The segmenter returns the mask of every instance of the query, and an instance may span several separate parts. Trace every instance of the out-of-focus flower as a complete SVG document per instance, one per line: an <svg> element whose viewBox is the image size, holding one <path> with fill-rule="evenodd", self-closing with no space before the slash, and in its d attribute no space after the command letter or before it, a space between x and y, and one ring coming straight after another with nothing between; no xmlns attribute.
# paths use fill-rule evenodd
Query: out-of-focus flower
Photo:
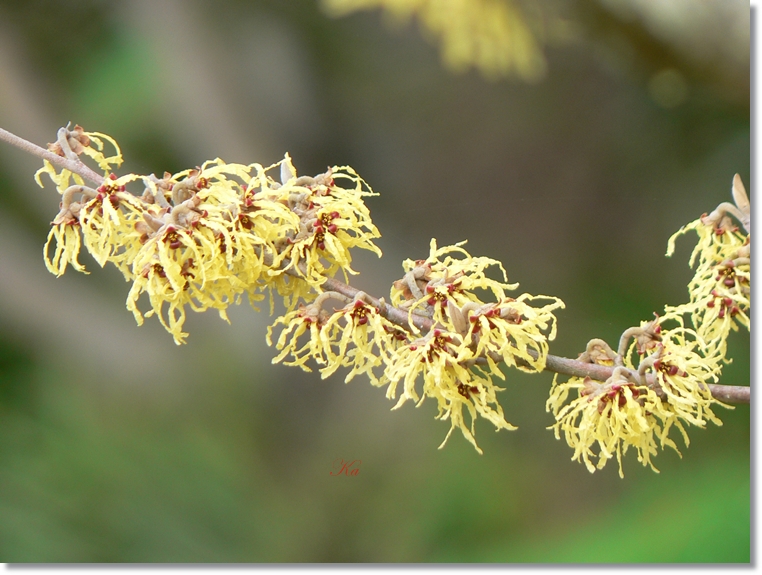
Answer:
<svg viewBox="0 0 762 575"><path fill-rule="evenodd" d="M540 41L531 28L529 15L515 0L323 0L324 7L331 15L342 16L357 10L383 8L396 20L405 21L416 15L426 32L440 40L442 57L446 65L454 71L461 71L475 65L488 79L514 74L528 81L533 81L542 77L546 69L546 63L540 47Z"/></svg>

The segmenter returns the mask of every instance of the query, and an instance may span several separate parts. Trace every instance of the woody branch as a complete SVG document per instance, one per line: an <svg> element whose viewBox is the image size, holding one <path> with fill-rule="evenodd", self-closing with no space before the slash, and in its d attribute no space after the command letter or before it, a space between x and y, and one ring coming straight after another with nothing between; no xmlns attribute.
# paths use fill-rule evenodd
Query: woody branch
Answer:
<svg viewBox="0 0 762 575"><path fill-rule="evenodd" d="M99 186L105 178L96 172L83 163L78 159L63 157L0 128L0 140L5 141L22 150L39 157L79 175Z"/></svg>
<svg viewBox="0 0 762 575"><path fill-rule="evenodd" d="M103 177L76 158L63 157L0 128L0 139L18 148L68 170L99 186L104 181ZM588 363L548 354L544 370L574 377L589 377L596 380L605 381L612 375L614 367ZM410 314L379 299L365 294L365 300L371 305L378 308L380 314L393 323L406 330L410 330L410 323L423 332L427 332L433 327L434 321L428 317L414 313ZM709 388L716 399L729 403L750 404L750 387L715 384L709 384ZM326 291L337 292L349 298L353 298L361 291L334 278L327 278L320 288ZM297 278L302 277L298 271L292 268L285 272ZM535 354L530 350L530 354Z"/></svg>

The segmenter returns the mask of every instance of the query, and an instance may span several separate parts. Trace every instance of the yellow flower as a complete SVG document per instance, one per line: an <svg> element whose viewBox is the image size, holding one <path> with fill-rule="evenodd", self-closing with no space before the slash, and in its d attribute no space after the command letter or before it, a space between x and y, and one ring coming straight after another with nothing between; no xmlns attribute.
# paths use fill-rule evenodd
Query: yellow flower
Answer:
<svg viewBox="0 0 762 575"><path fill-rule="evenodd" d="M105 134L97 132L83 132L88 140L89 144L83 147L82 152L86 155L95 160L103 171L108 174L112 169L112 167L118 167L122 164L123 160L120 148L114 139ZM104 144L104 140L113 148L113 154L107 157L104 153L105 148Z"/></svg>
<svg viewBox="0 0 762 575"><path fill-rule="evenodd" d="M676 237L692 230L698 234L699 240L691 255L689 263L692 268L698 258L699 264L713 264L732 258L746 242L746 234L742 233L737 227L717 227L711 222L705 223L702 217L684 226L669 238L667 256L671 256L674 252Z"/></svg>
<svg viewBox="0 0 762 575"><path fill-rule="evenodd" d="M331 15L340 16L362 9L384 8L396 20L405 21L414 15L419 18L423 27L440 40L443 61L450 68L458 72L475 65L485 76L491 78L515 74L530 82L544 76L546 64L537 39L530 28L526 15L513 0L323 0L324 7Z"/></svg>
<svg viewBox="0 0 762 575"><path fill-rule="evenodd" d="M48 145L48 150L63 157L67 155L61 145L68 145L71 151L77 156L83 153L96 161L101 169L107 174L111 171L112 166L119 167L122 162L122 156L118 144L110 136L97 132L87 132L78 125L72 130L63 127L59 133L59 137L65 137L66 142L59 141ZM82 185L84 182L80 176L62 168L60 174L48 160L44 160L43 165L35 174L35 180L43 188L40 177L43 173L47 173L56 185L60 194L70 185L69 181L70 177L78 184ZM109 156L104 155L104 139L113 149L113 154Z"/></svg>
<svg viewBox="0 0 762 575"><path fill-rule="evenodd" d="M83 265L78 262L78 256L81 246L80 226L77 220L56 224L54 223L48 235L43 251L45 265L49 271L59 277L65 272L67 265L72 265L76 271L87 273ZM49 255L50 247L53 241L55 241L55 250L52 257Z"/></svg>
<svg viewBox="0 0 762 575"><path fill-rule="evenodd" d="M381 235L371 220L369 211L362 197L376 195L364 181L348 166L334 167L315 177L297 177L288 155L280 164L282 184L278 184L270 178L260 179L264 197L286 204L300 219L297 227L285 239L280 248L283 260L290 262L279 273L292 269L299 272L310 285L317 288L328 278L341 269L345 276L358 273L351 268L351 256L350 249L355 247L372 251L381 257L381 251L372 241ZM342 180L349 181L351 185L345 189L339 184Z"/></svg>
<svg viewBox="0 0 762 575"><path fill-rule="evenodd" d="M716 382L721 371L721 355L704 355L701 351L705 348L695 332L686 328L676 328L660 331L661 340L656 346L652 354L640 362L638 369L641 374L652 374L656 381L655 385L663 393L664 401L678 418L691 424L703 428L708 420L718 425L722 425L721 421L712 413L711 406L717 404L727 407L712 396L708 384Z"/></svg>
<svg viewBox="0 0 762 575"><path fill-rule="evenodd" d="M474 436L475 419L478 415L492 422L498 430L502 428L511 430L516 428L505 421L502 409L494 394L502 389L494 385L490 377L486 375L476 366L468 367L458 360L458 349L462 338L458 334L434 328L423 337L397 349L387 364L385 375L390 382L386 397L395 398L398 384L403 381L403 389L398 402L393 409L397 409L410 399L420 405L427 396L437 399L438 411L437 419L450 420L451 428L440 447L444 447L453 430L458 427L465 437L481 455L482 451L477 445ZM416 387L419 374L424 382L420 397ZM468 412L472 422L467 426L463 412L464 407Z"/></svg>
<svg viewBox="0 0 762 575"><path fill-rule="evenodd" d="M669 239L667 257L674 253L676 237L690 230L696 230L699 240L692 253L689 264L693 266L698 261L695 274L689 285L690 301L686 304L666 307L667 316L682 322L681 315L688 314L699 336L709 349L708 354L712 355L715 348L720 355L725 356L727 338L730 332L738 330L739 325L750 329L750 236L739 229L730 218L729 214L734 216L748 230L750 226L750 209L747 196L740 177L736 174L733 184L733 194L736 204L722 203L716 210L683 227Z"/></svg>
<svg viewBox="0 0 762 575"><path fill-rule="evenodd" d="M315 289L306 280L283 273L281 269L271 269L267 271L267 275L265 287L269 291L270 297L270 315L274 314L275 306L275 294L281 297L287 311L293 311L301 299L307 300L314 296Z"/></svg>
<svg viewBox="0 0 762 575"><path fill-rule="evenodd" d="M641 323L640 328L632 328L623 333L623 340L633 336L633 341L622 358L625 367L637 370L641 379L652 376L654 381L648 385L663 396L663 400L670 405L677 416L687 422L703 428L707 419L721 425L711 410L711 404L725 405L713 398L708 385L717 381L722 369L722 357L715 348L708 348L696 331L680 326L669 329L664 326L677 318L666 316L658 317L654 320Z"/></svg>
<svg viewBox="0 0 762 575"><path fill-rule="evenodd" d="M241 197L242 184L227 177L247 178L249 167L215 160L207 163L200 169L165 178L164 186L148 187L156 204L146 206L142 214L143 221L132 231L133 243L142 244L130 263L135 281L128 297L128 307L135 315L137 321L141 323L141 314L136 304L142 292L147 292L154 312L179 343L187 336L181 331L185 316L184 306L189 305L195 312L212 308L217 309L223 319L228 320L224 310L230 305L239 301L242 293L248 292L251 300L262 299L258 283L267 267L264 262L265 252L272 243L256 234L253 222L245 210L246 203ZM162 207L163 188L172 193L173 206ZM165 302L169 305L167 320L163 318L162 307Z"/></svg>
<svg viewBox="0 0 762 575"><path fill-rule="evenodd" d="M745 243L730 253L728 259L706 260L699 265L693 278L689 284L690 302L681 305L665 307L667 317L678 319L684 314L688 314L698 334L708 348L717 350L720 355L725 356L727 337L731 331L737 331L740 325L750 330L750 265L748 235Z"/></svg>
<svg viewBox="0 0 762 575"><path fill-rule="evenodd" d="M157 316L162 325L173 337L176 344L184 343L188 334L181 330L186 317L185 305L189 302L183 291L177 291L167 280L166 274L160 263L153 263L145 268L134 280L127 298L127 309L132 311L138 325L143 325L143 315L137 307L137 301L141 294L147 292L151 309L145 313L145 317ZM163 308L167 303L166 320Z"/></svg>
<svg viewBox="0 0 762 575"><path fill-rule="evenodd" d="M86 272L84 267L77 261L82 241L80 235L80 211L87 200L95 197L95 192L86 186L82 177L65 169L57 171L54 165L47 160L43 160L43 166L35 173L34 178L40 187L44 187L41 176L46 173L55 185L58 192L62 195L61 210L52 223L43 252L45 263L48 270L58 276L64 273L67 265L72 265L77 271ZM109 165L121 163L121 156L115 142L106 136L98 133L84 132L80 126L76 126L72 132L63 127L60 133L65 138L75 154L85 153L94 158L108 171ZM115 147L116 155L106 158L101 152L103 144L99 136L107 138ZM49 150L62 156L66 154L59 143L49 144ZM57 244L52 258L48 255L53 241ZM82 195L80 201L74 201L74 194ZM91 142L98 147L98 151L90 147Z"/></svg>
<svg viewBox="0 0 762 575"><path fill-rule="evenodd" d="M506 298L500 302L482 305L478 307L467 304L461 314L468 319L468 329L460 350L463 358L469 355L486 357L488 362L493 362L494 356L498 356L509 366L513 366L528 372L539 372L544 370L549 349L548 342L554 340L556 333L556 319L552 312L556 309L564 307L563 301L549 296L533 296L529 294L523 294L516 299ZM528 303L547 298L551 302L541 307L535 307ZM492 371L502 378L502 373L498 368ZM457 315L457 311L451 309L449 316Z"/></svg>
<svg viewBox="0 0 762 575"><path fill-rule="evenodd" d="M321 367L319 371L324 379L336 372L339 367L352 367L345 379L348 383L359 373L367 374L373 385L379 386L387 383L374 374L374 369L383 366L395 349L406 339L393 324L384 318L378 309L364 302L365 294L361 291L352 300L336 292L327 291L320 294L309 305L300 304L298 309L290 311L275 321L268 329L267 342L272 346L272 332L277 325L284 325L275 347L282 352L272 362L278 363L290 355L293 359L285 365L297 365L308 371L312 371L305 363L312 357ZM343 308L330 312L323 308L329 299L335 299L347 303ZM302 336L309 338L306 344L299 343Z"/></svg>
<svg viewBox="0 0 762 575"><path fill-rule="evenodd" d="M129 294L127 306L134 314L138 323L142 323L137 305L138 299L143 291L148 293L153 313L161 314L161 307L165 301L170 305L170 316L176 308L175 320L170 317L168 323L161 319L162 323L175 337L175 342L180 343L186 334L182 334L181 330L185 315L183 306L192 302L196 311L202 311L215 306L225 319L224 309L235 301L235 294L243 291L245 285L233 283L228 269L212 232L203 228L188 230L179 227L167 226L165 230L147 241L133 261L134 282Z"/></svg>
<svg viewBox="0 0 762 575"><path fill-rule="evenodd" d="M130 174L118 178L114 177L109 179L96 190L97 195L81 207L80 216L85 246L102 268L108 262L114 264L128 281L133 278L132 263L141 248L140 234L136 229L137 222L142 222L142 215L147 206L138 198L126 191L126 184L139 178L139 176Z"/></svg>
<svg viewBox="0 0 762 575"><path fill-rule="evenodd" d="M305 371L312 372L311 368L305 364L310 359L314 359L318 364L325 365L326 343L325 338L321 338L321 332L329 316L328 312L321 307L322 301L317 301L307 305L301 304L295 309L276 319L274 323L268 327L266 339L268 345L273 346L272 334L275 327L282 324L284 326L274 346L281 352L272 360L272 364L279 363L290 355L293 359L289 361L283 361L285 365L298 366ZM307 339L306 343L300 344L300 340L306 335Z"/></svg>
<svg viewBox="0 0 762 575"><path fill-rule="evenodd" d="M182 330L187 306L196 312L214 308L227 320L225 309L246 294L252 304L264 298L263 290L270 290L272 311L274 292L282 296L288 311L292 311L299 298L306 297L339 269L352 274L350 248L358 247L382 254L372 240L380 236L362 199L375 194L350 167L335 167L315 177L297 177L289 156L267 168L259 164L227 164L219 158L206 162L200 167L161 177L130 174L118 178L108 170L122 161L121 152L113 138L77 127L60 129L57 143L49 145L52 152L71 158L84 154L95 160L108 175L96 190L84 185L81 177L66 170L57 171L47 160L34 176L41 186L41 174L48 174L62 195L61 210L54 220L44 250L45 263L50 271L60 276L69 264L83 272L78 256L82 241L101 266L111 261L132 284L126 303L140 325L144 319L137 302L145 292L151 305L146 317L155 314L180 344L187 335ZM127 185L140 180L144 188L141 197L127 192ZM267 173L274 168L280 168L280 183ZM110 156L104 152L107 143L115 150ZM287 271L301 274L301 279L288 276Z"/></svg>
<svg viewBox="0 0 762 575"><path fill-rule="evenodd" d="M505 296L505 289L515 289L519 284L508 284L505 270L500 262L486 257L474 257L461 247L464 243L437 248L436 240L431 240L430 255L426 260L407 260L402 264L406 272L405 277L395 282L391 291L391 302L403 309L408 309L410 325L413 330L412 313L430 316L439 327L459 334L462 342L459 347L460 361L478 357L485 357L491 372L499 377L505 378L493 362L502 359L508 365L532 372L543 371L548 351L548 341L555 338L556 320L552 310L565 307L562 301L553 297L524 294L515 299ZM484 304L476 294L477 290L491 292L498 302ZM503 282L488 277L487 272L490 267L498 267L502 276ZM542 299L551 300L548 304L538 307L529 304Z"/></svg>
<svg viewBox="0 0 762 575"><path fill-rule="evenodd" d="M360 373L366 373L373 385L380 386L389 383L375 375L373 370L388 363L393 353L408 338L390 322L381 315L378 309L363 301L364 293L360 292L351 303L330 315L320 333L326 357L327 365L320 370L324 379L341 367L353 367L344 382L348 382ZM338 330L334 327L341 322L344 324Z"/></svg>
<svg viewBox="0 0 762 575"><path fill-rule="evenodd" d="M74 174L68 170L62 168L59 173L56 169L48 160L43 160L43 166L35 173L34 178L37 183L40 187L44 187L41 178L42 174L47 174L56 186L58 192L62 194L72 185L78 185L83 186L84 182L83 178L77 174Z"/></svg>
<svg viewBox="0 0 762 575"><path fill-rule="evenodd" d="M555 376L546 409L554 415L556 423L550 427L558 440L562 431L569 446L574 449L573 460L584 462L590 472L603 468L608 460L616 454L622 476L622 457L630 446L636 447L639 461L657 471L651 460L659 448L670 447L679 454L676 444L667 436L674 425L679 430L687 447L690 443L684 423L704 428L707 421L722 425L711 409L712 404L724 405L713 398L707 383L715 381L720 371L720 356L706 357L700 354L701 343L694 332L681 327L669 330L662 329L663 317L624 332L623 346L631 336L633 341L623 359L624 365L615 366L612 376L605 383L574 377L560 384ZM588 346L588 350L580 359L603 365L610 365L616 356L604 342L594 339ZM567 403L571 390L577 390L579 396ZM639 358L637 370L631 358Z"/></svg>
<svg viewBox="0 0 762 575"><path fill-rule="evenodd" d="M124 184L139 177L131 174L118 179L113 174L109 180L95 190L84 185L70 185L63 191L59 214L55 218L44 249L46 265L51 272L60 276L65 270L67 262L72 264L75 269L86 273L84 267L77 263L77 257L81 245L80 230L87 248L101 266L111 260L122 271L126 278L130 279L129 265L140 247L135 236L131 242L124 238L134 233L134 225L139 220L143 209L141 201L125 191ZM48 255L50 245L54 238L57 245L53 264ZM69 180L58 178L62 183ZM80 200L74 200L79 194Z"/></svg>
<svg viewBox="0 0 762 575"><path fill-rule="evenodd" d="M430 256L425 260L405 260L402 265L406 273L404 278L395 282L390 293L392 304L403 309L408 309L410 314L420 309L419 313L432 316L434 320L452 331L460 331L461 326L454 323L455 319L449 316L450 302L459 309L468 304L483 304L473 292L478 289L491 291L494 297L499 301L505 299L505 289L516 289L519 284L508 284L505 270L499 261L486 257L474 257L461 247L466 241L451 246L437 247L436 239L430 241ZM487 277L486 270L493 265L500 270L504 283ZM458 254L465 257L456 259L452 254Z"/></svg>
<svg viewBox="0 0 762 575"><path fill-rule="evenodd" d="M674 413L667 409L654 391L644 386L638 385L616 373L604 384L588 378L573 377L561 384L555 376L546 409L554 415L556 423L548 428L554 430L556 439L560 439L562 431L567 444L574 449L572 460L583 462L591 473L604 467L615 454L619 465L619 475L623 478L622 458L632 446L637 452L638 461L658 472L651 460L660 447L669 446L679 453L675 443L667 436L673 424L682 432L687 444L687 437L682 426ZM571 390L577 390L579 396L566 404Z"/></svg>

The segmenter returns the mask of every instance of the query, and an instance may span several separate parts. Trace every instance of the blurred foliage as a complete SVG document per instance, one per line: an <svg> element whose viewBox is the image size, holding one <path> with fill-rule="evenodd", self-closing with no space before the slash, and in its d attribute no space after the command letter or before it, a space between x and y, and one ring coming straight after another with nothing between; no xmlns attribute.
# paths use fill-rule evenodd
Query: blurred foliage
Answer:
<svg viewBox="0 0 762 575"><path fill-rule="evenodd" d="M425 257L431 236L443 244L469 238L468 251L501 260L522 290L559 296L567 303L551 352L574 357L593 336L616 342L621 332L664 307L687 300L689 240L680 240L676 256L665 258L666 240L677 228L728 199L732 175L739 172L749 188L750 139L748 7L742 2L673 3L683 16L674 20L636 0L569 1L564 14L579 32L574 42L546 46L547 78L532 86L512 79L488 83L475 71L454 75L441 67L437 50L410 26L389 33L371 11L330 20L315 0L194 2L1 0L0 10L0 125L44 145L69 120L118 138L131 172L177 171L216 156L232 161L271 163L289 150L300 173L319 173L328 164L351 164L382 196L369 203L386 257L357 257L357 287L382 296L401 272L401 259ZM626 457L624 481L613 468L590 475L545 428L552 420L543 410L551 375L510 374L500 401L517 432L492 434L480 426L482 457L459 437L437 452L448 425L433 422L434 404L391 412L383 393L358 380L347 386L270 363L272 352L263 345L267 316L242 306L230 312L232 326L210 316L189 317L190 343L178 349L154 321L138 329L123 307L126 288L116 273L87 260L90 276L68 274L57 280L46 272L39 253L59 199L31 182L36 160L2 145L0 155L0 554L3 561L280 562L750 562L750 407L718 412L725 425L692 431L690 447L657 456L658 476ZM750 381L749 334L733 334L723 382L744 385ZM362 460L357 477L329 476L336 458Z"/></svg>

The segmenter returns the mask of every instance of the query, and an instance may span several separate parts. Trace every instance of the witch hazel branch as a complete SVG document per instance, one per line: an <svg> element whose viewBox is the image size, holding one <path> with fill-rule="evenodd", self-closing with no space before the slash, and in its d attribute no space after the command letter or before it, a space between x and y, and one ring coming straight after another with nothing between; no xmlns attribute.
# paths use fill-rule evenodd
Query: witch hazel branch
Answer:
<svg viewBox="0 0 762 575"><path fill-rule="evenodd" d="M253 304L269 299L271 316L279 300L286 309L268 328L266 342L278 351L272 362L318 371L324 379L342 369L347 383L359 375L384 390L396 409L409 402L419 405L428 398L437 403L437 418L451 424L440 449L456 429L482 454L475 438L475 421L482 417L499 429L514 430L498 400L500 385L514 368L528 373L556 372L546 407L556 421L549 428L573 449L572 459L583 462L592 473L616 456L622 477L622 458L631 447L640 463L655 469L652 459L663 448L678 450L675 433L688 445L688 428L722 423L714 410L750 401L750 387L719 384L730 331L750 328L750 213L748 197L738 174L733 178L732 199L680 229L669 241L667 256L673 253L677 236L694 231L699 237L689 263L697 269L688 287L691 300L624 331L616 350L600 339L591 340L577 359L557 357L548 352L557 330L556 312L565 306L559 297L518 293L499 260L470 254L463 245L439 246L433 238L426 258L404 260L402 277L393 283L387 300L352 288L352 249L363 249L382 256L374 241L380 236L364 200L378 195L350 166L334 166L315 176L299 176L288 154L274 165L227 163L218 158L177 173L116 175L123 156L114 138L76 126L60 128L55 141L44 149L0 128L0 139L44 159L34 178L41 187L47 177L61 196L60 211L53 219L44 251L45 266L58 277L69 268L88 273L78 259L83 247L101 267L111 262L131 284L126 301L138 324L155 315L179 346L189 337L183 329L187 311L201 312L213 309L227 322L227 308L246 298ZM82 162L83 156L96 164L99 172Z"/></svg>

